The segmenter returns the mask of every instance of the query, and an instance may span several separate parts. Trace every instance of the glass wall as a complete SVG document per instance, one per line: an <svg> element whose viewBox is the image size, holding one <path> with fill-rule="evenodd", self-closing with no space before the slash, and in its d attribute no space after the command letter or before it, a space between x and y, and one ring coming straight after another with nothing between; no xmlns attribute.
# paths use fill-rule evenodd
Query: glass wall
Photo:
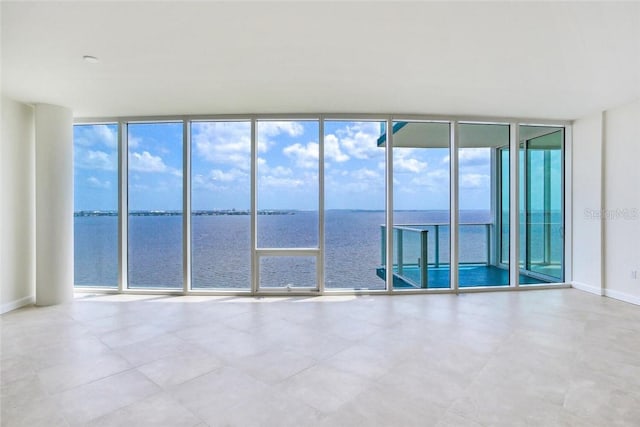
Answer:
<svg viewBox="0 0 640 427"><path fill-rule="evenodd" d="M510 179L510 151L509 147L502 147L498 149L499 167L497 174L499 177L498 193L499 199L499 215L498 222L499 232L498 236L499 258L499 263L503 265L508 265L510 260Z"/></svg>
<svg viewBox="0 0 640 427"><path fill-rule="evenodd" d="M118 288L118 135L117 124L74 125L74 282L76 286L94 286L112 288Z"/></svg>
<svg viewBox="0 0 640 427"><path fill-rule="evenodd" d="M258 231L257 240L258 248L317 248L319 239L318 232L318 215L319 123L315 121L257 121L257 204L258 212L257 227Z"/></svg>
<svg viewBox="0 0 640 427"><path fill-rule="evenodd" d="M425 288L450 288L450 177L449 160L450 123L433 122L403 122L393 122L393 198L394 208L393 253L394 289L403 290Z"/></svg>
<svg viewBox="0 0 640 427"><path fill-rule="evenodd" d="M459 132L458 145L458 202L459 212L458 245L459 261L458 274L460 287L491 286L509 286L508 254L509 250L509 229L508 225L509 207L509 125L463 123L458 125Z"/></svg>
<svg viewBox="0 0 640 427"><path fill-rule="evenodd" d="M247 121L225 122L219 121L191 122L191 229L192 263L191 267L192 289L216 288L227 289L250 289L251 282L251 123Z"/></svg>
<svg viewBox="0 0 640 427"><path fill-rule="evenodd" d="M316 257L310 256L261 256L259 264L259 288L264 289L270 289L284 288L290 290L294 288L317 288L317 272Z"/></svg>
<svg viewBox="0 0 640 427"><path fill-rule="evenodd" d="M183 123L129 123L128 128L128 282L129 288L183 288L182 213L183 193L182 189L183 137Z"/></svg>
<svg viewBox="0 0 640 427"><path fill-rule="evenodd" d="M535 279L522 284L528 284L544 282L561 282L564 276L563 259L564 242L563 175L563 159L564 129L556 127L534 126L520 126L522 161L521 180L524 186L521 201L521 256L522 266L527 276Z"/></svg>
<svg viewBox="0 0 640 427"><path fill-rule="evenodd" d="M518 182L519 250L519 285L535 285L564 281L564 126L518 125L518 180L511 172L509 124L457 122L457 165L450 165L451 122L424 120L394 121L388 130L385 120L359 120L335 119L324 121L321 136L319 119L236 119L125 123L123 131L127 137L127 170L118 171L118 124L77 124L74 129L75 285L117 289L122 261L126 288L147 289L240 290L386 290L387 271L391 268L394 290L452 289L451 276L458 277L457 287L510 286L510 187ZM457 170L458 272L452 275L450 247L450 172ZM189 158L190 199L183 190L183 138L189 134ZM122 193L128 208L126 223L119 222L119 178L128 182ZM388 195L393 209L392 244L388 245L385 208ZM183 205L189 202L190 235L184 235ZM393 135L391 165L386 165L389 134ZM191 248L188 265L183 265L183 249L188 242ZM125 240L122 253L119 249L119 231ZM185 269L191 269L189 283L184 283ZM387 166L393 166L393 177L387 177ZM385 185L392 179L392 193Z"/></svg>
<svg viewBox="0 0 640 427"><path fill-rule="evenodd" d="M292 259L259 259L259 272L270 275L269 280L261 277L258 281L260 287L318 287L316 275L309 276L310 264L296 258L295 249L319 249L319 122L315 120L275 121L259 120L256 125L257 143L256 155L257 179L257 249L289 249L293 251L281 254ZM312 284L309 277L314 277ZM259 257L264 253L259 251Z"/></svg>
<svg viewBox="0 0 640 427"><path fill-rule="evenodd" d="M378 144L382 122L326 121L324 138L325 194L325 287L329 289L335 288L350 289L385 289L384 275L381 275L381 227L385 222L385 146Z"/></svg>

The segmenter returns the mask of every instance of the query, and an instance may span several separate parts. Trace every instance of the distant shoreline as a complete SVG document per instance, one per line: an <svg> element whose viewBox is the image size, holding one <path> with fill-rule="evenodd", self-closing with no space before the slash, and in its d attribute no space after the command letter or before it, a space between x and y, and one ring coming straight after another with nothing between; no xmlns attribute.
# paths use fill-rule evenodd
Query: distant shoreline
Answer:
<svg viewBox="0 0 640 427"><path fill-rule="evenodd" d="M229 210L196 210L192 211L192 216L219 216L242 215L249 215L252 213L247 210L238 210L233 209ZM130 211L128 216L182 216L182 211ZM110 216L118 216L118 211L79 211L74 213L74 217L87 217ZM263 210L258 211L258 215L294 215L297 211L289 210Z"/></svg>
<svg viewBox="0 0 640 427"><path fill-rule="evenodd" d="M216 209L214 210L192 210L192 216L248 216L252 212L248 210L224 209ZM175 211L169 210L165 211L153 210L141 210L139 211L130 211L129 216L153 217L160 216L182 216L182 211ZM118 211L84 210L74 212L74 217L118 217ZM290 210L259 210L257 215L294 215L298 213L316 212L318 211ZM348 209L327 209L326 213L332 211L339 212L384 213L384 210ZM394 210L394 212L437 212L444 213L448 210L434 209L432 210ZM480 212L485 213L490 211L485 209L465 209L460 212ZM558 214L561 212L553 210L551 214ZM543 211L532 211L534 215Z"/></svg>

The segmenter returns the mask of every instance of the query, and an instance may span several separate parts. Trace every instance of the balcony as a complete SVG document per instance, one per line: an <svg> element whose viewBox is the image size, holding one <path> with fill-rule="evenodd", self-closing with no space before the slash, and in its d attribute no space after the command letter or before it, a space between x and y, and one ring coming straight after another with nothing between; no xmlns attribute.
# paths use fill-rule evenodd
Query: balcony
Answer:
<svg viewBox="0 0 640 427"><path fill-rule="evenodd" d="M402 224L393 227L393 287L400 289L450 288L449 237L449 224ZM493 223L461 223L459 227L459 287L509 286L509 274L508 265L496 261L494 255L496 239L495 232L496 228ZM381 279L386 278L386 226L380 225L381 235L381 265L376 272ZM542 284L551 282L526 271L522 271L519 278L520 284Z"/></svg>

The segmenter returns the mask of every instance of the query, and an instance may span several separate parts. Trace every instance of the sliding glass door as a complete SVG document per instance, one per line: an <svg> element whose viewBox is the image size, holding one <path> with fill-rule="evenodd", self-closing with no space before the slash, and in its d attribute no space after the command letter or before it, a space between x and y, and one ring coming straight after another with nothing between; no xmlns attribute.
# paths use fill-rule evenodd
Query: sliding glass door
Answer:
<svg viewBox="0 0 640 427"><path fill-rule="evenodd" d="M447 289L451 287L450 274L450 155L449 143L450 139L450 123L436 122L417 122L399 121L393 123L393 200L394 204L393 219L393 285L395 290L409 290L431 288Z"/></svg>
<svg viewBox="0 0 640 427"><path fill-rule="evenodd" d="M510 179L509 166L509 125L476 123L460 123L458 127L458 205L459 209L458 246L458 279L460 287L509 286L509 183Z"/></svg>
<svg viewBox="0 0 640 427"><path fill-rule="evenodd" d="M521 167L520 174L521 187L520 208L521 268L527 276L537 280L526 281L521 284L533 284L543 282L562 282L564 278L564 238L563 159L564 129L556 127L534 126L520 126Z"/></svg>

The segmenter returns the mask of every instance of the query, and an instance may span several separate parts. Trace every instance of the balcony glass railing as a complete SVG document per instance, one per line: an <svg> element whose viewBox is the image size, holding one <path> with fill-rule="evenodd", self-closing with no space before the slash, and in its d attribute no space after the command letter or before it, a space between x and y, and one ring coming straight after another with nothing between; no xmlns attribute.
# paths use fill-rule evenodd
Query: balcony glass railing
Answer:
<svg viewBox="0 0 640 427"><path fill-rule="evenodd" d="M429 270L449 269L449 236L450 226L446 224L404 224L393 226L393 233L394 242L393 251L393 265L394 283L404 284L418 288L430 288ZM459 230L460 235L459 264L489 265L491 261L492 235L493 223L465 223L460 225ZM381 225L381 266L386 270L386 227Z"/></svg>

